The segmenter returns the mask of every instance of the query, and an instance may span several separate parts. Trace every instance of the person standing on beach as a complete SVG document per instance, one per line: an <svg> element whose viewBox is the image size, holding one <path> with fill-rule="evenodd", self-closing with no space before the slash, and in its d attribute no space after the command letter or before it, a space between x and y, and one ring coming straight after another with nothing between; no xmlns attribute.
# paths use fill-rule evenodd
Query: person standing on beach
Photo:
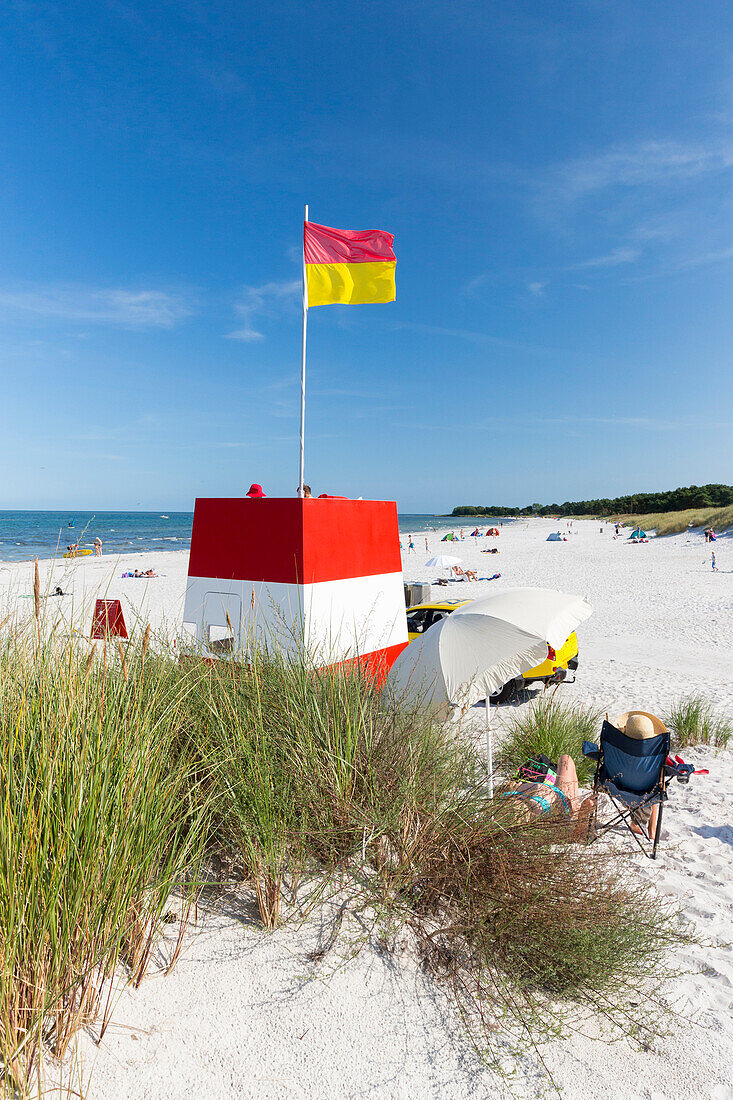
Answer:
<svg viewBox="0 0 733 1100"><path fill-rule="evenodd" d="M94 556L102 556L102 540L97 536L94 542Z"/></svg>
<svg viewBox="0 0 733 1100"><path fill-rule="evenodd" d="M410 552L415 553L414 540L413 542L412 536L407 536L409 537L408 552Z"/></svg>
<svg viewBox="0 0 733 1100"><path fill-rule="evenodd" d="M712 571L717 571L716 559L715 552L712 552Z"/></svg>
<svg viewBox="0 0 733 1100"><path fill-rule="evenodd" d="M425 547L426 553L429 553L429 547L428 540L429 539L425 538Z"/></svg>

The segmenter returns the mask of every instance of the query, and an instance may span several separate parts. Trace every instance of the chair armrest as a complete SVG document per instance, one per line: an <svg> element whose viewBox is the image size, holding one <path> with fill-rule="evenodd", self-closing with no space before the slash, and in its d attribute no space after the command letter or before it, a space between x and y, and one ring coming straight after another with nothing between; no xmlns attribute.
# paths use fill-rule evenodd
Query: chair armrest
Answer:
<svg viewBox="0 0 733 1100"><path fill-rule="evenodd" d="M583 741L582 748L583 755L591 759L598 760L600 757L600 749L596 744L587 741Z"/></svg>

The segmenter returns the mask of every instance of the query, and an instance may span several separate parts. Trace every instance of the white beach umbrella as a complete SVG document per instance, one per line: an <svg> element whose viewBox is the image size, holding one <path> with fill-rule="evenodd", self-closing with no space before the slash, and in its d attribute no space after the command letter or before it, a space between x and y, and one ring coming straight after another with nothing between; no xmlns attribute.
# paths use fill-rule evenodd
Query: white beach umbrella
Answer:
<svg viewBox="0 0 733 1100"><path fill-rule="evenodd" d="M592 613L591 605L580 597L543 589L528 588L506 590L468 603L434 625L422 636L404 649L392 666L386 682L387 690L396 698L408 704L417 701L436 710L454 705L468 707L483 697L486 702L489 775L493 772L489 698L509 681L545 659L548 645L560 649L572 631Z"/></svg>
<svg viewBox="0 0 733 1100"><path fill-rule="evenodd" d="M483 615L512 624L541 638L545 644L555 649L560 649L574 629L592 614L592 606L582 597L542 588L527 587L523 588L508 588L475 600L457 609L454 615L468 613L475 615Z"/></svg>
<svg viewBox="0 0 733 1100"><path fill-rule="evenodd" d="M426 561L425 565L430 568L445 569L449 569L461 563L462 559L451 555L439 554L432 557Z"/></svg>

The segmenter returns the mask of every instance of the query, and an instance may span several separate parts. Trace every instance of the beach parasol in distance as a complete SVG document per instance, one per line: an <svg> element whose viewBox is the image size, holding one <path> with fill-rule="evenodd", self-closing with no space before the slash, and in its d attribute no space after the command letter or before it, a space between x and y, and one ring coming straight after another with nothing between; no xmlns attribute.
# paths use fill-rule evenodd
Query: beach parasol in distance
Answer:
<svg viewBox="0 0 733 1100"><path fill-rule="evenodd" d="M429 558L424 565L429 568L446 569L451 569L452 567L461 563L462 559L451 555L439 554Z"/></svg>
<svg viewBox="0 0 733 1100"><path fill-rule="evenodd" d="M488 765L490 777L493 770L489 698L509 681L547 658L549 648L560 649L574 629L592 613L592 606L581 597L540 588L514 588L471 601L428 629L422 636L404 649L393 664L384 686L394 699L409 705L418 702L429 708L446 711L455 706L466 708L482 698L486 700Z"/></svg>

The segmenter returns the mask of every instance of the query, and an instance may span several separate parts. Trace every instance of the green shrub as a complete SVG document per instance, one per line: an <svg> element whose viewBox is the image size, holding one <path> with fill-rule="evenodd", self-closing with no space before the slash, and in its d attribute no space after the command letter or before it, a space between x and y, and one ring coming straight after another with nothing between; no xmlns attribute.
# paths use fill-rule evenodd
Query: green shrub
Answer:
<svg viewBox="0 0 733 1100"><path fill-rule="evenodd" d="M540 817L518 820L510 805L474 790L432 824L425 820L411 863L404 865L393 902L416 937L426 967L439 978L447 981L477 1049L494 1058L508 1042L518 1054L526 1040L532 1047L563 1034L572 1021L592 1016L596 1023L643 1043L653 1040L664 1014L655 1011L653 991L664 980L666 952L690 939L671 908L617 854L571 842L572 833L562 819Z"/></svg>
<svg viewBox="0 0 733 1100"><path fill-rule="evenodd" d="M551 696L543 695L513 719L496 755L498 769L509 776L527 761L542 755L557 763L559 756L564 753L571 756L575 764L580 786L591 786L596 764L582 755L583 740L598 741L600 713L577 706L568 706L560 703Z"/></svg>
<svg viewBox="0 0 733 1100"><path fill-rule="evenodd" d="M724 749L729 744L733 731L733 722L727 718L715 713L710 703L697 693L678 700L674 705L667 720L667 725L671 732L673 746L678 749L702 744Z"/></svg>

